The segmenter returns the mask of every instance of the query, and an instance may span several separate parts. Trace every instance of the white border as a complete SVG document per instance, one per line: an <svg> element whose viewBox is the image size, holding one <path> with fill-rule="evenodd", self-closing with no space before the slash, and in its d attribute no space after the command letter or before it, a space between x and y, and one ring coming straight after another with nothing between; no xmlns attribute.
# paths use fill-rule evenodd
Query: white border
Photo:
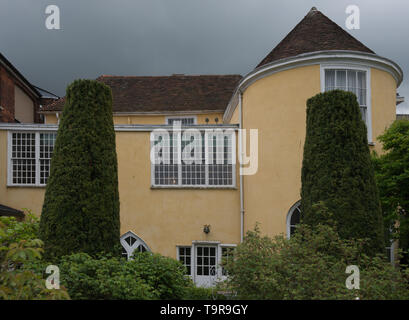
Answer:
<svg viewBox="0 0 409 320"><path fill-rule="evenodd" d="M291 235L291 218L294 211L299 205L300 207L301 201L302 200L298 200L297 202L292 205L287 214L286 221L286 227L287 235L287 239L290 239Z"/></svg>
<svg viewBox="0 0 409 320"><path fill-rule="evenodd" d="M40 133L49 133L51 130L46 131L42 130L30 130L29 132L25 131L17 130L11 130L7 132L7 182L6 187L25 187L29 188L34 187L46 187L46 184L41 184L40 181ZM35 179L35 184L25 184L13 183L12 178L12 166L11 162L12 154L12 133L35 133L35 164L36 168ZM50 170L51 168L51 162L50 164Z"/></svg>
<svg viewBox="0 0 409 320"><path fill-rule="evenodd" d="M224 280L228 277L222 275L222 268L220 265L222 257L222 248L226 247L227 248L236 248L238 244L222 243L219 241L194 240L191 245L176 245L176 259L180 262L179 248L191 248L191 273L189 276L193 281L196 285L196 246L211 246L216 247L216 273L215 277L216 281Z"/></svg>
<svg viewBox="0 0 409 320"><path fill-rule="evenodd" d="M372 132L372 111L371 78L371 68L363 66L359 64L338 63L336 64L320 64L320 77L321 93L325 92L325 70L330 69L336 69L351 70L362 71L366 72L366 90L367 112L366 117L367 135L368 143L373 145Z"/></svg>

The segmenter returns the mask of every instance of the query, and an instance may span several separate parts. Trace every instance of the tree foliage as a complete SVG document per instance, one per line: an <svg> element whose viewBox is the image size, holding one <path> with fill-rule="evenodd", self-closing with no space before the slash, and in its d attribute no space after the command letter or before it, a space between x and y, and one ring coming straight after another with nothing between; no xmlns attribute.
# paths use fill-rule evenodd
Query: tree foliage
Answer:
<svg viewBox="0 0 409 320"><path fill-rule="evenodd" d="M334 226L321 224L312 228L307 225L298 225L296 234L289 239L281 235L273 238L261 236L257 226L254 231L248 231L243 243L236 248L233 259L229 259L224 266L228 272L227 287L236 294L237 299L310 300L339 299L346 300L359 299L363 300L386 299L409 299L408 273L394 268L381 254L370 257L364 254L362 250L365 241L359 240L347 240L340 238ZM360 289L349 289L345 286L348 275L345 268L350 265L355 265L359 267L360 273Z"/></svg>
<svg viewBox="0 0 409 320"><path fill-rule="evenodd" d="M377 183L380 193L380 199L384 217L385 225L393 231L392 238L398 238L400 247L407 251L409 248L409 120L399 120L394 122L386 132L378 138L382 143L385 153L379 156L375 153L373 155L373 161L375 169ZM406 263L408 262L408 258L406 258Z"/></svg>
<svg viewBox="0 0 409 320"><path fill-rule="evenodd" d="M55 144L40 222L40 237L44 242L47 256L61 256L76 252L85 252L93 255L99 252L114 252L119 240L120 232L117 160L115 145L115 135L112 114L112 99L111 90L103 84L96 81L86 80L76 80L67 88L66 101Z"/></svg>
<svg viewBox="0 0 409 320"><path fill-rule="evenodd" d="M42 257L42 241L35 237L38 227L38 223L32 216L27 222L18 222L14 217L0 217L0 299L9 300L29 300L33 299L37 300L50 299L69 299L69 295L63 287L57 290L46 289L44 279L32 270L25 268L25 266L40 261Z"/></svg>
<svg viewBox="0 0 409 320"><path fill-rule="evenodd" d="M133 259L129 260L110 256L102 256L94 258L84 253L79 253L63 257L60 263L61 275L62 283L68 288L70 295L73 299L144 299L183 299L187 292L186 290L192 286L190 279L185 276L184 267L176 260L147 252L141 253L135 252Z"/></svg>
<svg viewBox="0 0 409 320"><path fill-rule="evenodd" d="M333 215L332 219L336 222L339 234L343 239L367 239L364 250L371 255L385 250L383 223L378 192L375 182L374 173L368 145L366 127L362 119L356 96L352 93L339 90L335 90L316 95L307 101L307 126L302 171L301 207L303 222L313 226L325 222L328 217L317 214L313 206L321 201Z"/></svg>

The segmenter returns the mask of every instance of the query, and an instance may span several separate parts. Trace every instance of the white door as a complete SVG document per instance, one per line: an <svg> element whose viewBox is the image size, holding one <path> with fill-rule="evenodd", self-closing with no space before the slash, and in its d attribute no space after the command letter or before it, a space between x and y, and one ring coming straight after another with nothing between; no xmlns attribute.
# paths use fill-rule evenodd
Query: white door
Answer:
<svg viewBox="0 0 409 320"><path fill-rule="evenodd" d="M217 245L195 245L195 282L197 286L205 287L209 287L214 285L217 278Z"/></svg>

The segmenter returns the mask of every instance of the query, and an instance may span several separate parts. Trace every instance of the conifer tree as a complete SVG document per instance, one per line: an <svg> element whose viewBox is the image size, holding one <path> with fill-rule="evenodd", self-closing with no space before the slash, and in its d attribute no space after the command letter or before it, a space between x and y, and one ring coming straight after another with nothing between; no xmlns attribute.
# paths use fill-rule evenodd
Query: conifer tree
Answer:
<svg viewBox="0 0 409 320"><path fill-rule="evenodd" d="M302 186L301 195L302 221L312 226L328 222L323 214L316 214L314 207L317 203L323 203L332 214L330 219L335 222L340 236L345 239L368 239L365 248L366 253L371 255L385 251L383 222L378 192L376 185L367 138L367 129L362 119L360 109L355 94L339 90L335 90L316 95L307 101L307 122L302 171Z"/></svg>
<svg viewBox="0 0 409 320"><path fill-rule="evenodd" d="M107 253L115 251L119 241L120 231L118 181L116 148L112 112L112 96L110 88L99 82L91 80L77 80L67 87L66 100L56 139L40 222L40 237L44 242L46 256L51 257L60 256L76 252L85 252L92 255L103 252Z"/></svg>

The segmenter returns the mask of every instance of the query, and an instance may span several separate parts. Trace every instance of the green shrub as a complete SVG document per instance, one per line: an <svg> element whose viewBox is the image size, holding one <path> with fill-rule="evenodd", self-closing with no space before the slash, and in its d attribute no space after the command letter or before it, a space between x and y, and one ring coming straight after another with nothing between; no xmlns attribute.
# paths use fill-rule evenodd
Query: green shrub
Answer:
<svg viewBox="0 0 409 320"><path fill-rule="evenodd" d="M0 299L9 300L29 300L34 299L38 300L49 299L69 299L69 295L63 287L57 290L45 288L45 282L42 277L31 270L24 267L36 262L41 261L42 247L42 241L34 237L37 230L37 222L30 221L26 222L17 222L12 218L2 218L0 220L0 251L1 255L0 262Z"/></svg>
<svg viewBox="0 0 409 320"><path fill-rule="evenodd" d="M392 230L392 234L391 238L399 239L399 246L407 252L409 249L409 218L408 214L409 210L409 120L400 120L394 122L378 139L383 143L383 149L387 152L379 157L375 152L373 159L376 180L380 193L381 204L383 212L385 225L387 228ZM409 263L409 257L406 253L405 263Z"/></svg>
<svg viewBox="0 0 409 320"><path fill-rule="evenodd" d="M186 294L187 287L191 286L191 281L184 276L184 267L176 260L159 255L146 252L144 253L136 253L131 261L120 258L112 257L105 257L93 258L87 254L81 253L63 257L59 265L61 272L61 281L67 287L72 299L182 299Z"/></svg>
<svg viewBox="0 0 409 320"><path fill-rule="evenodd" d="M409 299L408 276L407 272L401 272L386 261L383 256L369 257L362 253L363 240L342 240L332 225L318 225L313 229L307 225L300 225L295 235L288 239L283 236L272 238L260 236L258 229L248 232L243 243L236 248L233 258L224 265L229 274L227 284L231 291L236 293L239 299L338 299ZM349 274L345 274L347 265L357 265L360 270L360 290L347 290L345 282Z"/></svg>
<svg viewBox="0 0 409 320"><path fill-rule="evenodd" d="M381 210L367 138L367 129L362 119L356 96L352 93L339 90L334 90L317 95L307 100L307 125L302 170L302 182L301 199L302 221L307 224L314 226L325 222L328 217L316 214L314 205L322 201L333 215L332 219L336 222L339 234L343 239L367 239L364 249L367 254L372 255L385 251L384 230Z"/></svg>
<svg viewBox="0 0 409 320"><path fill-rule="evenodd" d="M45 252L48 257L68 255L77 252L84 252L94 255L101 252L111 253L116 251L120 233L118 181L115 136L112 114L112 97L110 88L100 82L88 80L76 80L67 88L66 101L59 127L51 164L50 175L47 184L40 223L40 236L45 244Z"/></svg>

